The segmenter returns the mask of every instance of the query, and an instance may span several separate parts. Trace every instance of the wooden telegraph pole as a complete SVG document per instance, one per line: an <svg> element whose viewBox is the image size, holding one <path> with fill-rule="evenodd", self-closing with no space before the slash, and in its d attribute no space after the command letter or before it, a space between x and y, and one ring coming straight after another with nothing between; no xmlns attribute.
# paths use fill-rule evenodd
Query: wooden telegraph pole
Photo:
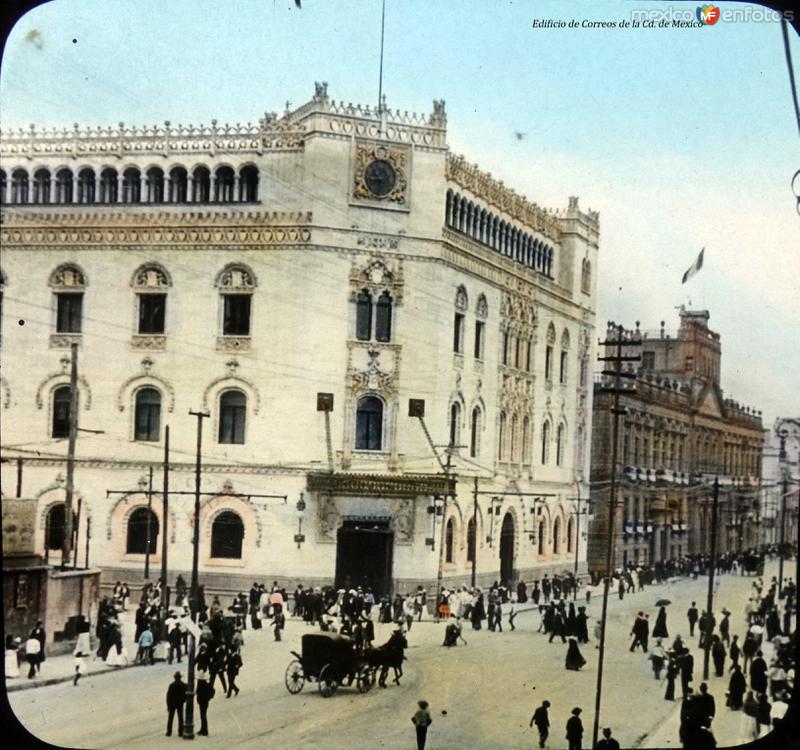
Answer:
<svg viewBox="0 0 800 750"><path fill-rule="evenodd" d="M65 568L70 562L72 551L73 526L72 509L74 489L74 477L75 449L78 427L78 392L77 388L78 376L78 344L73 342L70 346L71 353L70 394L68 446L66 473L64 537L63 542L61 568Z"/></svg>

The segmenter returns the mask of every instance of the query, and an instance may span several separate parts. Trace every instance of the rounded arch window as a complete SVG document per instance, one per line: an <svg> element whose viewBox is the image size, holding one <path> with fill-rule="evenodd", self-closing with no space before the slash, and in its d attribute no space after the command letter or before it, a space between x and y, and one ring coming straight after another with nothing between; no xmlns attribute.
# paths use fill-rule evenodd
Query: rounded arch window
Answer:
<svg viewBox="0 0 800 750"><path fill-rule="evenodd" d="M141 199L141 173L139 169L131 167L123 171L122 188L122 199L123 203L139 203Z"/></svg>
<svg viewBox="0 0 800 750"><path fill-rule="evenodd" d="M52 414L51 437L56 438L64 438L69 436L71 400L71 389L69 385L64 385L56 388L53 392L53 405Z"/></svg>
<svg viewBox="0 0 800 750"><path fill-rule="evenodd" d="M383 446L382 434L383 422L383 402L375 396L365 396L358 401L356 416L356 450L381 450Z"/></svg>
<svg viewBox="0 0 800 750"><path fill-rule="evenodd" d="M45 540L46 548L50 550L58 550L62 548L64 543L65 533L66 507L64 503L61 502L52 506L47 512L45 523L46 527ZM77 515L73 510L73 530L77 525Z"/></svg>
<svg viewBox="0 0 800 750"><path fill-rule="evenodd" d="M56 174L56 178L55 187L56 185L55 200L56 203L73 203L73 175L71 170L67 168L61 168Z"/></svg>
<svg viewBox="0 0 800 750"><path fill-rule="evenodd" d="M474 517L469 519L467 527L467 561L471 562L475 561L476 549L476 541L477 537L476 530L476 523Z"/></svg>
<svg viewBox="0 0 800 750"><path fill-rule="evenodd" d="M204 166L199 166L193 171L192 192L192 201L203 203L210 201L211 193L211 183L210 172L208 168Z"/></svg>
<svg viewBox="0 0 800 750"><path fill-rule="evenodd" d="M222 444L244 444L245 440L247 397L240 389L225 390L220 396L219 425L218 442Z"/></svg>
<svg viewBox="0 0 800 750"><path fill-rule="evenodd" d="M137 391L135 402L135 425L134 440L139 441L158 441L160 434L161 393L154 388L146 387Z"/></svg>
<svg viewBox="0 0 800 750"><path fill-rule="evenodd" d="M219 514L213 521L211 539L211 558L242 559L242 546L244 535L244 525L240 516L232 511L226 511Z"/></svg>
<svg viewBox="0 0 800 750"><path fill-rule="evenodd" d="M162 203L164 200L164 173L162 169L158 167L153 167L146 172L146 188L147 192L146 199L146 203Z"/></svg>
<svg viewBox="0 0 800 750"><path fill-rule="evenodd" d="M85 168L80 171L78 175L78 203L85 204L95 202L95 172L90 168Z"/></svg>
<svg viewBox="0 0 800 750"><path fill-rule="evenodd" d="M240 200L243 202L256 202L258 199L258 193L259 173L257 167L249 165L244 167L240 171Z"/></svg>
<svg viewBox="0 0 800 750"><path fill-rule="evenodd" d="M575 533L575 529L574 518L571 517L568 523L567 528L567 552L569 553L573 552L574 542L573 538Z"/></svg>
<svg viewBox="0 0 800 750"><path fill-rule="evenodd" d="M100 202L105 203L116 203L118 199L118 174L116 170L112 168L106 168L101 172L100 181Z"/></svg>
<svg viewBox="0 0 800 750"><path fill-rule="evenodd" d="M537 534L538 542L538 554L543 555L545 550L546 536L546 527L543 519L538 524Z"/></svg>
<svg viewBox="0 0 800 750"><path fill-rule="evenodd" d="M29 180L27 171L21 168L15 170L12 174L12 188L11 203L22 204L28 203L29 193Z"/></svg>
<svg viewBox="0 0 800 750"><path fill-rule="evenodd" d="M128 520L127 529L126 554L155 554L157 550L157 542L159 531L159 525L158 518L154 512L146 507L140 507L133 511Z"/></svg>
<svg viewBox="0 0 800 750"><path fill-rule="evenodd" d="M48 204L50 201L50 192L51 178L49 170L45 169L39 169L34 173L33 190L33 203L38 204Z"/></svg>
<svg viewBox="0 0 800 750"><path fill-rule="evenodd" d="M561 521L559 517L554 520L553 529L553 550L554 554L559 554L561 550L560 551L561 535Z"/></svg>
<svg viewBox="0 0 800 750"><path fill-rule="evenodd" d="M215 196L214 198L216 202L234 202L235 174L231 167L223 166L217 169L215 173Z"/></svg>
<svg viewBox="0 0 800 750"><path fill-rule="evenodd" d="M188 174L186 169L182 167L175 167L169 171L168 192L168 202L173 203L183 203L187 201L188 191Z"/></svg>
<svg viewBox="0 0 800 750"><path fill-rule="evenodd" d="M454 520L452 517L448 520L445 532L445 561L448 563L454 563L454 541L455 525Z"/></svg>
<svg viewBox="0 0 800 750"><path fill-rule="evenodd" d="M7 201L6 195L7 185L7 178L5 170L0 170L0 204L5 204Z"/></svg>

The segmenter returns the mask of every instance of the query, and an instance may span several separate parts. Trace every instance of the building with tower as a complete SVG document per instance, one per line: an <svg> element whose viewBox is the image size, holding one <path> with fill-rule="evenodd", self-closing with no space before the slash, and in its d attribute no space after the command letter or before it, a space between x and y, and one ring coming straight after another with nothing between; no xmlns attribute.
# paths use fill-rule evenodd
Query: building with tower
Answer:
<svg viewBox="0 0 800 750"><path fill-rule="evenodd" d="M674 559L687 555L711 553L711 486L716 476L724 489L720 495L717 530L717 548L720 553L760 548L761 457L764 438L760 412L725 397L720 384L721 337L709 328L709 311L680 310L680 329L668 333L662 321L659 331L628 331L632 339L641 339L641 362L628 367L636 372L634 391L620 395L620 406L626 413L620 419L614 540L616 567ZM612 470L612 396L603 392L609 376L596 375L593 416L592 479L595 513L590 532L588 562L590 570L604 571L607 545L609 484ZM606 339L612 340L616 334L611 326Z"/></svg>
<svg viewBox="0 0 800 750"><path fill-rule="evenodd" d="M417 115L335 102L321 82L309 102L280 116L268 113L255 125L116 127L3 133L0 141L4 302L2 326L3 493L18 485L35 505L36 549L57 559L63 527L66 442L70 421L70 344L78 343L78 427L75 472L79 549L91 518L91 562L103 568L104 581L140 579L148 548L151 577L158 575L165 522L170 581L191 569L197 419L188 411L207 410L203 421L199 572L209 590L240 590L257 580L370 585L379 594L435 584L440 566L445 585L510 580L573 568L578 541L576 497L588 495L592 352L599 234L598 214L581 209L575 197L561 211L546 210L448 149L444 102L436 101L431 114ZM161 477L166 425L170 426L170 511L163 518ZM424 422L409 415L409 399L424 399ZM318 411L318 394L332 395L332 411ZM431 451L426 429L447 471L446 475ZM149 468L156 475L148 511Z"/></svg>

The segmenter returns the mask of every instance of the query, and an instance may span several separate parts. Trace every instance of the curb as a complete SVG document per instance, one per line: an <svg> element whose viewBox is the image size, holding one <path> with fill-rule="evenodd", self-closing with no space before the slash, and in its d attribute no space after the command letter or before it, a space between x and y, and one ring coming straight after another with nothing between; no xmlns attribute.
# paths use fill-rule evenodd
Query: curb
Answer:
<svg viewBox="0 0 800 750"><path fill-rule="evenodd" d="M8 680L6 680L5 691L8 693L52 685L70 681L74 679L74 673L69 675L58 677L54 677L38 680L27 680L27 678L16 678L24 681L9 684ZM111 672L116 672L142 665L134 664L128 664L127 666L111 667L106 666L92 671L80 676L84 678Z"/></svg>

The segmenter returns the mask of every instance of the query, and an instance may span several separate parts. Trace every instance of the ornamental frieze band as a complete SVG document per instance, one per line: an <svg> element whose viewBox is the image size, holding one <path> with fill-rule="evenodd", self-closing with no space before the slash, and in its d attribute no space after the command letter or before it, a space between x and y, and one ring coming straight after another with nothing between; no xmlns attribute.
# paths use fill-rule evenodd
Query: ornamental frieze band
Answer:
<svg viewBox="0 0 800 750"><path fill-rule="evenodd" d="M370 474L326 473L309 473L307 485L309 491L316 491L336 495L371 495L389 497L435 496L455 495L456 479L433 475L417 476L394 476Z"/></svg>

